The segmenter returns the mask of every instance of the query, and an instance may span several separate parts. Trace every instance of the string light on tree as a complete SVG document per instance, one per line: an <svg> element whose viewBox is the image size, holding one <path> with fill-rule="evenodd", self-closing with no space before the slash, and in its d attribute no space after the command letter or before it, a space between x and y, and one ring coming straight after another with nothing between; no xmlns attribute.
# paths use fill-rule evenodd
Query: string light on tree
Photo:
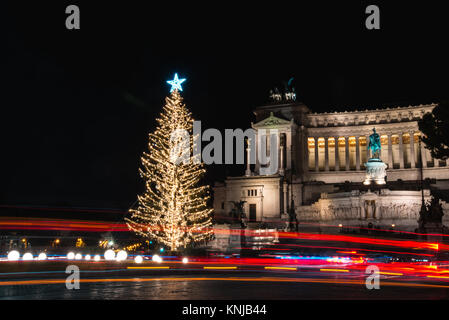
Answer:
<svg viewBox="0 0 449 320"><path fill-rule="evenodd" d="M188 245L204 242L210 239L212 235L211 209L207 207L207 202L210 197L208 186L198 186L200 179L205 171L203 165L193 157L193 119L189 111L184 104L180 93L182 89L181 85L186 79L179 79L176 73L173 81L167 81L172 87L162 112L157 120L158 125L154 133L150 133L148 147L150 152L145 152L141 158L143 167L140 171L141 176L145 181L145 193L138 196L138 209L131 209L132 217L125 219L129 229L141 236L146 237L166 246L172 251ZM186 132L190 134L186 142L185 136L173 134L178 132ZM189 157L184 161L185 152L189 153ZM183 161L179 161L182 157Z"/></svg>

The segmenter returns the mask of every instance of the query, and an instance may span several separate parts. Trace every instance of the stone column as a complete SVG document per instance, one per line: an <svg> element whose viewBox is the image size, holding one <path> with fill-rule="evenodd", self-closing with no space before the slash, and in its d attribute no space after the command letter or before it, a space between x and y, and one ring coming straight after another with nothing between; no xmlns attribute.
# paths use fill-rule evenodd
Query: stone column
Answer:
<svg viewBox="0 0 449 320"><path fill-rule="evenodd" d="M247 154L247 167L245 173L246 176L251 176L250 161L251 160L250 153L251 149L250 148L250 142L248 139L247 144L247 150L246 148Z"/></svg>
<svg viewBox="0 0 449 320"><path fill-rule="evenodd" d="M255 145L256 147L256 155L255 172L257 174L259 174L260 169L259 154L259 150L261 147L261 145L260 144L262 139L259 139L259 133L257 130L256 133L255 137L256 141Z"/></svg>
<svg viewBox="0 0 449 320"><path fill-rule="evenodd" d="M291 169L291 164L292 158L291 160L292 146L292 135L291 131L287 131L286 134L286 165L286 169Z"/></svg>
<svg viewBox="0 0 449 320"><path fill-rule="evenodd" d="M400 169L403 169L404 167L404 161L403 144L403 134L401 131L399 134L399 159Z"/></svg>
<svg viewBox="0 0 449 320"><path fill-rule="evenodd" d="M266 139L266 153L267 157L271 157L272 153L271 146L271 129L267 129L267 133L265 137ZM270 162L268 162L268 165L270 165Z"/></svg>
<svg viewBox="0 0 449 320"><path fill-rule="evenodd" d="M284 183L283 197L284 201L283 210L283 214L287 214L288 212L288 204L287 200L288 188L288 184L286 183Z"/></svg>
<svg viewBox="0 0 449 320"><path fill-rule="evenodd" d="M415 155L414 138L414 131L411 131L409 132L410 136L410 158L411 168L415 168L416 166L415 159Z"/></svg>
<svg viewBox="0 0 449 320"><path fill-rule="evenodd" d="M291 159L292 164L291 162L290 168L294 168L301 165L299 162L300 161L299 159L298 148L299 146L298 141L299 137L298 139L299 134L297 134L297 132L293 130L292 132L292 136L291 140L292 140Z"/></svg>
<svg viewBox="0 0 449 320"><path fill-rule="evenodd" d="M284 167L283 163L284 159L284 147L282 144L280 147L280 156L279 171L280 175L284 175Z"/></svg>
<svg viewBox="0 0 449 320"><path fill-rule="evenodd" d="M388 134L388 169L392 170L393 168L393 161L392 144L392 133Z"/></svg>
<svg viewBox="0 0 449 320"><path fill-rule="evenodd" d="M338 139L339 137L334 137L334 141L335 141L334 145L335 159L335 166L334 170L337 171L341 170L340 169L339 148L338 141Z"/></svg>
<svg viewBox="0 0 449 320"><path fill-rule="evenodd" d="M301 130L302 150L302 160L300 165L302 166L302 171L303 173L307 173L309 170L309 158L308 153L309 155L308 137L303 126L301 126Z"/></svg>
<svg viewBox="0 0 449 320"><path fill-rule="evenodd" d="M360 219L363 220L367 218L366 213L364 202L365 201L361 201L360 204L360 210L361 214Z"/></svg>
<svg viewBox="0 0 449 320"><path fill-rule="evenodd" d="M318 149L318 137L314 137L315 145L315 171L318 172L319 170L319 163L318 154L319 156Z"/></svg>
<svg viewBox="0 0 449 320"><path fill-rule="evenodd" d="M356 170L359 171L360 171L360 150L359 137L357 136L355 137L356 141Z"/></svg>
<svg viewBox="0 0 449 320"><path fill-rule="evenodd" d="M305 140L304 147L304 162L303 168L304 166L304 172L306 173L311 170L309 170L309 147L308 136L304 134L304 142Z"/></svg>
<svg viewBox="0 0 449 320"><path fill-rule="evenodd" d="M373 219L379 220L380 218L380 206L378 202L379 201L375 201L374 206Z"/></svg>
<svg viewBox="0 0 449 320"><path fill-rule="evenodd" d="M350 165L349 148L349 138L347 135L345 138L345 170L348 171L350 170Z"/></svg>
<svg viewBox="0 0 449 320"><path fill-rule="evenodd" d="M439 167L439 160L434 158L433 157L434 167Z"/></svg>
<svg viewBox="0 0 449 320"><path fill-rule="evenodd" d="M281 169L280 171L281 165L281 155L282 149L281 151L280 137L280 133L281 132L277 131L276 136L276 141L277 149L275 149L273 145L273 147L271 147L271 141L270 144L270 159L272 155L273 156L277 156L277 163L278 167L276 171L280 173L281 175Z"/></svg>
<svg viewBox="0 0 449 320"><path fill-rule="evenodd" d="M421 142L420 145L420 149L422 166L423 168L427 168L427 159L426 150L424 146L424 143Z"/></svg>
<svg viewBox="0 0 449 320"><path fill-rule="evenodd" d="M275 151L273 147L273 155L276 154L278 158L278 171L281 166L281 164L279 160L281 159L281 136L279 132L279 130L276 134L276 138L277 150L276 149ZM271 154L271 150L270 151L270 156ZM271 149L271 147L269 148Z"/></svg>
<svg viewBox="0 0 449 320"><path fill-rule="evenodd" d="M325 171L329 171L329 159L328 142L328 137L326 137L324 138L325 142Z"/></svg>

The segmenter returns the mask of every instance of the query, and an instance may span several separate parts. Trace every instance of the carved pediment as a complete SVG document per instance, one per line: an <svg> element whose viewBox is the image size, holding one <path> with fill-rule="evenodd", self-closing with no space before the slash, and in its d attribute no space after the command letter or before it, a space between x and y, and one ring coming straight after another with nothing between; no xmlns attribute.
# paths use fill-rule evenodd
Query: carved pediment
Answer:
<svg viewBox="0 0 449 320"><path fill-rule="evenodd" d="M253 125L253 127L258 128L268 127L269 128L280 126L292 125L292 122L284 119L279 118L275 116L274 116L273 112L271 112L269 117Z"/></svg>

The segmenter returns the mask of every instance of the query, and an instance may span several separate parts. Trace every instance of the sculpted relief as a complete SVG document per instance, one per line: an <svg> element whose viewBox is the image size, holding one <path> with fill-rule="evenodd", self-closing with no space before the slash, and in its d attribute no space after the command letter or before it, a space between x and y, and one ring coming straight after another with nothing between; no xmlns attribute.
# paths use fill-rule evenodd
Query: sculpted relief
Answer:
<svg viewBox="0 0 449 320"><path fill-rule="evenodd" d="M420 205L417 201L404 200L403 202L399 201L388 201L388 199L364 200L353 202L342 201L342 199L322 199L309 206L298 206L297 210L300 220L319 221L346 220L364 220L371 219L382 220L409 219L415 221L419 218Z"/></svg>

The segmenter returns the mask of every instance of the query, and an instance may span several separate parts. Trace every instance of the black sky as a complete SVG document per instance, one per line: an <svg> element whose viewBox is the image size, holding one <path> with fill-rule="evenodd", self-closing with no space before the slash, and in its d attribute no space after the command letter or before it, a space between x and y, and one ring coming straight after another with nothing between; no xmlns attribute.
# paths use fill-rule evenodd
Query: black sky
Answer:
<svg viewBox="0 0 449 320"><path fill-rule="evenodd" d="M1 25L1 71L2 87L0 101L2 113L0 130L2 141L0 203L7 204L73 205L126 208L143 188L138 175L139 159L147 144L147 133L153 129L155 116L159 113L170 88L164 83L176 72L187 79L184 86L185 101L196 119L202 120L204 128L247 128L253 119L251 110L267 101L268 91L293 76L299 97L315 112L334 111L434 102L447 98L448 52L447 46L448 28L444 8L426 3L395 2L395 7L380 2L346 1L300 3L224 2L211 1L192 5L191 1L164 5L121 2L112 4L106 1L37 3L31 2L3 3ZM381 11L381 30L369 31L365 29L365 9L368 4L379 4ZM70 4L78 4L81 11L81 31L65 30L65 7ZM208 181L221 179L226 171L221 165L209 169ZM229 174L239 174L239 167L227 169Z"/></svg>

